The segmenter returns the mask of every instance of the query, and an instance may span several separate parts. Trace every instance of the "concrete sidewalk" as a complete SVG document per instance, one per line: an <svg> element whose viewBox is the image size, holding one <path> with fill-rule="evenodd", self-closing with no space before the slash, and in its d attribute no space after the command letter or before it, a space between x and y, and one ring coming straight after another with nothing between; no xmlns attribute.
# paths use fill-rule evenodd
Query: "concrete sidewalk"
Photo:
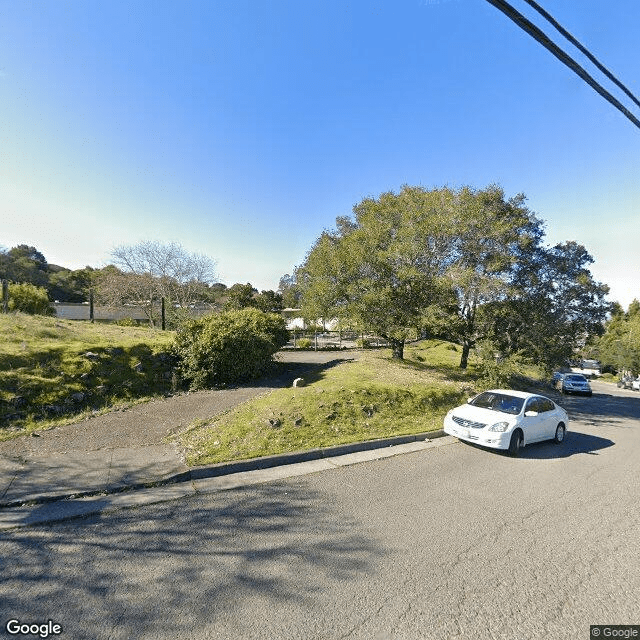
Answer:
<svg viewBox="0 0 640 640"><path fill-rule="evenodd" d="M113 493L128 487L144 486L152 483L165 482L190 470L179 457L177 449L172 445L157 444L141 447L102 449L91 451L54 452L47 455L33 455L21 459L0 454L0 509L19 505L26 502L46 502L64 499L76 495L83 495L100 492Z"/></svg>
<svg viewBox="0 0 640 640"><path fill-rule="evenodd" d="M63 453L19 459L0 455L0 530L80 517L103 511L155 503L204 492L216 491L336 468L342 466L440 446L455 441L440 431L365 442L202 467L187 468L174 445L153 445L141 447Z"/></svg>

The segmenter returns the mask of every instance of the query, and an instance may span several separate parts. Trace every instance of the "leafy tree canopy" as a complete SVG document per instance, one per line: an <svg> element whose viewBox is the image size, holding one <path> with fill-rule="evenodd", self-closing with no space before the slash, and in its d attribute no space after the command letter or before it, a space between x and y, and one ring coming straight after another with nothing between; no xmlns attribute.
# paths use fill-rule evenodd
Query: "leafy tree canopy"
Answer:
<svg viewBox="0 0 640 640"><path fill-rule="evenodd" d="M271 290L264 290L260 293L249 283L243 284L237 283L227 289L225 293L226 301L223 307L225 311L236 310L247 308L255 308L267 313L280 313L284 307L282 294Z"/></svg>
<svg viewBox="0 0 640 640"><path fill-rule="evenodd" d="M43 254L34 247L22 244L11 249L6 253L14 260L24 258L34 263L39 269L44 270L47 268L47 262Z"/></svg>
<svg viewBox="0 0 640 640"><path fill-rule="evenodd" d="M252 307L256 307L254 300L254 295L258 293L256 289L249 283L244 284L236 283L227 289L226 294L226 301L224 305L224 311L237 310Z"/></svg>
<svg viewBox="0 0 640 640"><path fill-rule="evenodd" d="M545 249L543 223L526 206L523 194L508 199L500 187L492 185L482 189L444 187L430 190L405 185L399 193L387 192L376 198L366 198L354 207L352 217L338 217L335 230L324 230L294 274L297 289L301 292L303 313L308 320L335 316L355 322L390 340L394 357L402 358L405 341L417 331L446 337L462 344L461 367L466 367L470 350L477 342L492 340L508 352L528 350L532 357L545 350L545 358L553 359L572 349L585 334L598 331L609 307L604 301L608 288L594 281L587 267L593 259L582 246L573 241Z"/></svg>
<svg viewBox="0 0 640 640"><path fill-rule="evenodd" d="M619 373L630 373L634 375L640 374L640 302L636 299L630 305L626 314L620 305L616 306L609 320L606 324L604 334L595 342L594 349L595 353L600 360L603 366L611 368Z"/></svg>
<svg viewBox="0 0 640 640"><path fill-rule="evenodd" d="M550 247L538 246L521 261L514 283L513 296L503 304L492 306L484 310L491 324L492 338L501 351L508 353L519 352L538 363L544 364L548 369L561 364L571 357L576 348L584 346L588 340L601 334L606 316L612 306L604 300L609 288L594 280L588 268L593 259L582 245L570 241Z"/></svg>
<svg viewBox="0 0 640 640"><path fill-rule="evenodd" d="M285 274L280 278L277 292L283 297L283 306L287 308L299 308L301 301L301 293L298 287L297 287L295 275Z"/></svg>
<svg viewBox="0 0 640 640"><path fill-rule="evenodd" d="M25 244L21 244L8 250L0 248L0 278L8 280L14 283L25 283L44 288L48 295L49 299L70 302L79 302L87 299L89 273L93 270L89 267L74 271L48 263L44 255L34 247Z"/></svg>
<svg viewBox="0 0 640 640"><path fill-rule="evenodd" d="M278 292L274 292L273 290L264 290L254 298L256 306L258 309L266 313L280 313L284 307L284 303L282 294Z"/></svg>

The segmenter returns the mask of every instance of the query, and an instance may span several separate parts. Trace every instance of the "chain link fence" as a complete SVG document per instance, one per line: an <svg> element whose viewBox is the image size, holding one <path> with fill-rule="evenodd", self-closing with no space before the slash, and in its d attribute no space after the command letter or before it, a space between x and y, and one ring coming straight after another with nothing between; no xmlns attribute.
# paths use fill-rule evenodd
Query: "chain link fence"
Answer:
<svg viewBox="0 0 640 640"><path fill-rule="evenodd" d="M382 338L366 332L346 331L311 331L299 329L290 330L291 338L284 349L302 349L327 350L361 348L366 348L385 347L389 346L386 340Z"/></svg>

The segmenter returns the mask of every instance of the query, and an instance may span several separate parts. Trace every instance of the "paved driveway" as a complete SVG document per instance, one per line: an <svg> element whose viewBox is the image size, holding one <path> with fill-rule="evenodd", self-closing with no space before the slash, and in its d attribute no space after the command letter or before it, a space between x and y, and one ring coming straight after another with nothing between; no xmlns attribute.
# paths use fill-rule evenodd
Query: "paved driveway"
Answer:
<svg viewBox="0 0 640 640"><path fill-rule="evenodd" d="M97 449L157 445L161 444L166 436L198 419L205 419L231 408L253 397L275 388L290 385L294 378L313 368L327 366L338 360L357 358L357 352L327 352L283 351L276 355L277 360L288 365L280 375L225 389L183 393L118 410L47 431L42 431L39 438L22 437L0 443L0 455L17 456L27 454L44 455L75 450L82 451L92 451Z"/></svg>
<svg viewBox="0 0 640 640"><path fill-rule="evenodd" d="M188 471L177 443L166 443L166 436L188 426L197 419L206 419L277 387L290 386L296 377L341 361L358 357L354 352L284 352L276 356L285 365L279 375L232 388L186 393L133 406L37 433L37 437L23 436L0 443L0 505L91 491L115 490L124 486L154 482Z"/></svg>

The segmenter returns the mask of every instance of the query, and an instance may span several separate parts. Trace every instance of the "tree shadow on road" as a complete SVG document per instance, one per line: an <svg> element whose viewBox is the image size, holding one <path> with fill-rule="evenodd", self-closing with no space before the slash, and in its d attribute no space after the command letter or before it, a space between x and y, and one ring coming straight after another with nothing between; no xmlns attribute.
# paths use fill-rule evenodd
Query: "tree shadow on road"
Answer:
<svg viewBox="0 0 640 640"><path fill-rule="evenodd" d="M100 638L254 637L256 619L243 619L242 604L247 600L275 610L279 619L288 620L290 606L311 607L330 583L356 580L372 572L379 558L388 553L355 522L334 511L329 503L303 483L275 483L182 500L156 506L94 516L84 519L8 532L0 542L0 563L3 567L0 599L6 619L53 621L62 625L66 636L81 640Z"/></svg>
<svg viewBox="0 0 640 640"><path fill-rule="evenodd" d="M610 426L625 426L625 422L630 419L640 420L640 397L632 397L594 390L593 397L569 396L562 397L555 401L566 409L572 420L578 420L588 425L597 426L601 425Z"/></svg>

